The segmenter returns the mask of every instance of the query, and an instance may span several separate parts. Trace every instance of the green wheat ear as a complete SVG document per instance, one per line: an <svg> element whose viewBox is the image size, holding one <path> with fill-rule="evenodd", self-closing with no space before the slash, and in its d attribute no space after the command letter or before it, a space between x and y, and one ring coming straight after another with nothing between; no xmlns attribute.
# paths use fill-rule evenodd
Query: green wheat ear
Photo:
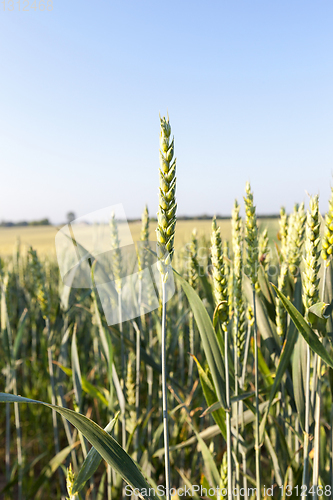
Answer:
<svg viewBox="0 0 333 500"><path fill-rule="evenodd" d="M197 256L198 249L197 230L193 229L191 237L191 242L189 246L189 252L188 275L188 281L190 285L194 288L196 288L198 278L197 265L198 267Z"/></svg>
<svg viewBox="0 0 333 500"><path fill-rule="evenodd" d="M66 486L69 497L67 497L67 500L75 500L76 496L77 495L73 495L72 490L74 485L75 479L75 475L71 465L70 463L68 469L67 467L66 476Z"/></svg>
<svg viewBox="0 0 333 500"><path fill-rule="evenodd" d="M288 250L288 218L284 207L281 207L280 211L279 228L279 238L281 242L281 253L282 257L281 261L280 270L278 278L278 290L284 293L286 285L288 272L287 258ZM280 337L284 336L286 317L286 313L283 305L281 301L277 295L276 300L276 320L277 332Z"/></svg>
<svg viewBox="0 0 333 500"><path fill-rule="evenodd" d="M221 236L220 233L220 229L217 225L215 215L212 221L211 250L213 270L213 282L216 305L219 305L219 316L223 325L227 324L229 320L228 291L228 280L225 272L225 268L223 256Z"/></svg>
<svg viewBox="0 0 333 500"><path fill-rule="evenodd" d="M134 432L136 421L136 413L135 408L136 400L135 389L136 385L135 380L135 355L133 351L131 351L128 358L127 370L126 385L126 389L127 401L129 408L129 419L126 423L130 430L130 432Z"/></svg>
<svg viewBox="0 0 333 500"><path fill-rule="evenodd" d="M259 238L259 256L260 262L261 262L266 273L267 273L270 263L270 257L269 241L267 228L265 228L263 232L260 233Z"/></svg>
<svg viewBox="0 0 333 500"><path fill-rule="evenodd" d="M256 212L255 207L253 203L253 195L251 191L251 187L249 181L246 184L246 196L244 197L246 218L245 223L245 240L247 244L247 273L250 279L253 286L256 286L258 281L258 261L259 257L258 242L258 230L257 225Z"/></svg>
<svg viewBox="0 0 333 500"><path fill-rule="evenodd" d="M302 247L304 240L305 221L306 217L304 209L304 202L300 205L296 204L292 213L289 217L287 228L287 233L284 240L281 238L282 244L281 246L283 259L278 280L278 290L284 293L287 283L289 269L291 275L296 276L298 272L302 257ZM286 319L287 317L285 309L278 295L276 298L276 318L277 332L280 337L284 337L286 326ZM285 228L287 223L283 220L282 224Z"/></svg>
<svg viewBox="0 0 333 500"><path fill-rule="evenodd" d="M142 214L142 223L140 236L140 240L144 242L148 242L149 240L149 213L147 205L145 205L145 208Z"/></svg>
<svg viewBox="0 0 333 500"><path fill-rule="evenodd" d="M116 289L119 294L121 290L121 284L120 280L122 276L122 258L121 253L119 236L118 227L114 212L112 212L110 220L110 236L111 240L112 258L112 269L114 277L116 284Z"/></svg>
<svg viewBox="0 0 333 500"><path fill-rule="evenodd" d="M329 209L326 215L325 220L325 230L323 239L322 244L322 248L321 255L327 267L329 265L329 261L332 255L333 251L333 186L331 192L331 197L329 201Z"/></svg>
<svg viewBox="0 0 333 500"><path fill-rule="evenodd" d="M281 300L277 295L276 298L276 320L277 332L280 337L284 336L286 324L286 312ZM285 289L287 281L288 273L288 265L286 261L283 261L281 265L280 271L278 279L278 290L285 293Z"/></svg>
<svg viewBox="0 0 333 500"><path fill-rule="evenodd" d="M233 304L235 318L234 325L235 344L237 348L237 354L240 360L243 362L246 330L245 327L245 310L242 292L243 260L243 229L242 220L239 214L240 207L236 199L234 205L232 212L232 218L231 222L232 226L232 244L234 257L233 260Z"/></svg>
<svg viewBox="0 0 333 500"><path fill-rule="evenodd" d="M286 211L284 207L281 207L280 211L279 228L279 238L281 242L281 253L284 260L286 260L287 254L287 241L288 227L288 223Z"/></svg>
<svg viewBox="0 0 333 500"><path fill-rule="evenodd" d="M306 217L304 207L304 203L299 204L301 205L296 204L294 208L294 213L290 216L289 221L288 233L287 238L287 257L289 269L290 272L294 277L298 272L302 257L302 248L304 240L305 223Z"/></svg>
<svg viewBox="0 0 333 500"><path fill-rule="evenodd" d="M157 252L159 260L158 267L164 281L166 283L174 251L174 239L176 220L176 212L177 206L175 197L176 187L176 159L173 159L174 153L174 138L170 143L171 128L169 120L164 117L160 119L161 132L160 130L160 167L159 172L160 184L159 195L158 226L156 230L157 238Z"/></svg>
<svg viewBox="0 0 333 500"><path fill-rule="evenodd" d="M141 218L142 224L141 222L140 243L139 248L137 253L138 255L138 262L139 278L142 279L142 271L147 267L148 263L148 257L149 235L149 214L147 205L146 205Z"/></svg>
<svg viewBox="0 0 333 500"><path fill-rule="evenodd" d="M319 200L318 195L310 199L309 209L307 212L305 246L304 268L303 277L303 301L306 311L313 305L319 301L319 279L318 277L320 265L319 261L320 253L319 247L320 239L319 205Z"/></svg>
<svg viewBox="0 0 333 500"><path fill-rule="evenodd" d="M30 263L34 285L34 294L39 303L41 310L44 319L49 317L50 313L50 305L49 294L47 289L45 285L46 279L45 274L36 252L31 246L28 251L28 256Z"/></svg>
<svg viewBox="0 0 333 500"><path fill-rule="evenodd" d="M227 490L228 486L228 481L227 477L228 471L227 466L228 468L227 459L227 455L226 451L223 455L222 460L221 469L221 476L220 489L223 490Z"/></svg>

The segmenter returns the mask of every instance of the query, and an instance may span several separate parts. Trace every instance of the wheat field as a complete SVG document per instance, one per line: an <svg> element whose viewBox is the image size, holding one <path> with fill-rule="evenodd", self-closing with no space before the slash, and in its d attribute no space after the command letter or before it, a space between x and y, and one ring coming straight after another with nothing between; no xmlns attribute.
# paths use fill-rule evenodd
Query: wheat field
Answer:
<svg viewBox="0 0 333 500"><path fill-rule="evenodd" d="M31 245L40 255L50 254L56 256L55 241L55 237L58 231L62 226L36 226L34 227L0 227L0 256L5 257L12 256L15 247L19 241L23 251L27 251ZM197 229L199 238L205 238L209 241L211 228L211 220L202 220L194 219L192 220L181 220L177 222L177 231L175 241L176 248L179 249L189 242L193 228ZM259 219L259 225L268 229L271 240L275 241L277 236L278 228L278 219L263 218L265 219ZM222 220L218 219L218 223L221 229L223 239L231 240L231 224L230 220ZM132 235L133 241L138 241L141 228L141 222L130 222L129 227ZM152 241L156 241L155 228L151 227L149 237Z"/></svg>
<svg viewBox="0 0 333 500"><path fill-rule="evenodd" d="M282 207L279 219L258 219L254 193L247 182L243 198L231 206L231 220L177 220L176 171L169 120L161 118L159 207L157 221L149 219L148 208L143 209L142 222L129 224L136 251L124 256L121 249L121 223L112 214L110 225L102 228L110 242L109 262L91 257L84 247L88 227L74 228L81 240L71 242L76 264L63 283L55 255L55 227L0 229L1 329L0 360L2 390L0 394L0 495L5 499L35 499L104 500L132 498L171 500L186 498L219 500L309 498L332 498L333 478L333 351L332 347L333 275L333 190L325 219L319 212L319 196L311 196L307 207L297 203L289 214ZM156 263L157 280L144 280L150 276ZM158 242L154 253L148 244L150 240ZM126 282L130 270L135 279Z"/></svg>

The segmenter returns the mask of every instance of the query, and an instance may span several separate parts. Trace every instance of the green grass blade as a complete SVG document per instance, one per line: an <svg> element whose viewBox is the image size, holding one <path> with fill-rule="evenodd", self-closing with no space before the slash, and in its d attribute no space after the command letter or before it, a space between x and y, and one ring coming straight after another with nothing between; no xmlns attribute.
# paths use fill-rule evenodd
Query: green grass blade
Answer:
<svg viewBox="0 0 333 500"><path fill-rule="evenodd" d="M131 458L115 440L105 431L94 422L90 420L86 417L72 410L47 403L10 394L0 393L0 402L9 402L41 404L53 409L63 416L79 430L94 447L106 462L131 486L139 490L139 492L144 489L149 492L149 485ZM153 500L152 498L147 496L146 498Z"/></svg>
<svg viewBox="0 0 333 500"><path fill-rule="evenodd" d="M94 447L92 447L82 465L73 485L72 492L74 495L80 492L86 483L91 477L94 474L102 460L102 457ZM119 412L118 412L108 425L104 429L106 432L111 433L118 418Z"/></svg>
<svg viewBox="0 0 333 500"><path fill-rule="evenodd" d="M78 406L81 410L82 392L82 379L78 353L76 339L76 328L75 326L72 338L71 353L72 371L73 385L75 397Z"/></svg>

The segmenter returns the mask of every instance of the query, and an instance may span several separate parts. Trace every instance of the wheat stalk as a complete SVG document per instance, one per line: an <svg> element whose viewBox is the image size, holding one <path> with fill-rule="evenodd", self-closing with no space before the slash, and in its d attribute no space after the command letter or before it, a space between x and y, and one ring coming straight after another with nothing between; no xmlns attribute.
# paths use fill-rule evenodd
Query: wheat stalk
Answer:
<svg viewBox="0 0 333 500"><path fill-rule="evenodd" d="M246 186L246 196L244 197L246 218L245 223L245 238L247 245L247 261L248 275L251 281L252 286L254 325L254 339L255 361L255 388L256 418L255 445L256 467L256 482L258 499L261 500L261 485L260 462L259 428L259 407L258 356L258 337L256 315L256 288L258 281L258 259L259 255L258 244L258 232L255 207L253 203L253 197L250 185L247 181Z"/></svg>
<svg viewBox="0 0 333 500"><path fill-rule="evenodd" d="M217 225L215 216L212 222L211 245L211 254L213 270L213 288L215 299L215 303L217 308L222 330L224 334L225 364L226 403L226 424L227 446L228 481L228 499L232 500L232 452L231 429L231 417L230 394L229 367L228 353L229 347L229 341L228 328L229 316L228 293L228 281L225 269L220 229Z"/></svg>
<svg viewBox="0 0 333 500"><path fill-rule="evenodd" d="M163 417L165 460L166 499L170 499L170 468L169 443L167 397L167 386L166 379L167 375L166 358L166 284L169 275L172 271L171 267L171 263L174 251L174 239L176 220L176 211L177 205L175 200L176 182L176 159L173 159L174 153L174 138L170 143L171 127L168 119L164 117L160 119L160 161L159 178L160 182L158 220L158 226L156 230L157 238L157 244L158 266L161 276L162 286L162 395Z"/></svg>
<svg viewBox="0 0 333 500"><path fill-rule="evenodd" d="M233 286L234 336L234 359L235 381L235 396L238 396L239 376L239 372L240 364L244 358L245 336L246 332L245 327L245 311L242 293L243 261L243 229L242 220L239 214L240 207L236 199L234 205L232 212L232 230L233 264ZM236 431L235 449L236 463L236 480L237 486L239 489L239 476L238 453L239 440L238 429L239 413L241 417L243 413L243 402L237 402L234 406L235 410L236 424L235 423ZM246 468L246 452L242 446L242 455L244 471L243 480L243 485L246 491L246 486L247 480L245 476Z"/></svg>
<svg viewBox="0 0 333 500"><path fill-rule="evenodd" d="M309 209L307 212L306 227L305 249L303 279L303 300L306 317L310 307L319 301L319 273L320 265L319 261L320 253L319 247L320 239L319 204L318 196L310 198ZM313 379L313 390L316 395L315 410L315 430L314 447L313 470L313 485L315 489L315 498L318 498L316 490L317 490L319 475L319 450L320 412L320 404L321 400L320 393L320 382L321 360L315 355L314 362L314 366L317 366L318 379L315 383L315 373ZM309 480L308 475L309 451L309 427L310 401L310 388L308 384L306 387L306 403L304 445L304 453L303 484L308 485ZM310 349L307 345L307 364L308 370L310 365ZM307 374L307 380L311 379L309 371Z"/></svg>

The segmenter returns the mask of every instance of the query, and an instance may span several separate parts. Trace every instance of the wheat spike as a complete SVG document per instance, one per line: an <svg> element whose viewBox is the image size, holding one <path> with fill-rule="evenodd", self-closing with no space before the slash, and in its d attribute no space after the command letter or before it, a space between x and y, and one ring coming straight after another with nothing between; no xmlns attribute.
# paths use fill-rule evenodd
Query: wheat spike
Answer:
<svg viewBox="0 0 333 500"><path fill-rule="evenodd" d="M213 277L214 293L216 304L219 308L219 315L222 325L226 326L229 320L228 293L228 284L223 257L222 242L221 240L220 229L217 225L216 221L216 217L214 217L212 223L211 248L213 271Z"/></svg>
<svg viewBox="0 0 333 500"><path fill-rule="evenodd" d="M177 206L175 197L176 187L176 159L173 158L174 154L174 138L170 143L171 127L168 120L164 116L160 121L161 130L160 135L160 167L159 171L160 183L159 195L158 226L156 230L157 238L157 252L159 260L158 267L164 281L167 281L169 271L174 251L174 239L176 220L176 212Z"/></svg>

